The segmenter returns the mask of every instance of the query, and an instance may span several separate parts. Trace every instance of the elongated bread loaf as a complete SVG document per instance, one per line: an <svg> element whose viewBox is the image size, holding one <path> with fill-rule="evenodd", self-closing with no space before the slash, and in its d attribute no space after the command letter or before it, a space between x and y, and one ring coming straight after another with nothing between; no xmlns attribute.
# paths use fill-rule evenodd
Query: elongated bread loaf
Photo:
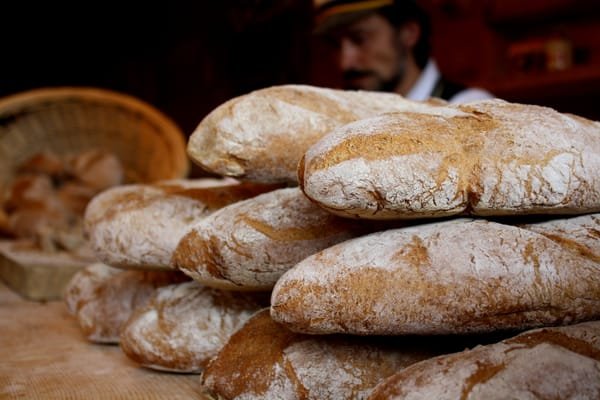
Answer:
<svg viewBox="0 0 600 400"><path fill-rule="evenodd" d="M376 387L368 400L432 399L443 400L466 399L470 400L509 399L600 399L600 322L594 321L570 326L529 331L501 342L450 355L444 355L414 364L388 378Z"/></svg>
<svg viewBox="0 0 600 400"><path fill-rule="evenodd" d="M189 157L203 168L219 175L266 183L280 182L297 183L297 164L307 148L335 127L360 119L386 112L399 111L433 110L438 108L433 105L411 101L392 93L335 90L304 85L281 85L258 90L232 99L218 107L206 116L189 138L187 149Z"/></svg>
<svg viewBox="0 0 600 400"><path fill-rule="evenodd" d="M99 260L114 267L137 269L170 269L170 259L179 240L193 224L221 207L256 195L271 190L272 186L239 183L230 179L225 180L204 178L205 179L168 181L151 184L135 184L119 186L109 189L94 197L87 207L84 219L85 230L95 254Z"/></svg>
<svg viewBox="0 0 600 400"><path fill-rule="evenodd" d="M305 259L283 275L274 287L271 308L273 318L296 331L312 333L395 334L427 334L481 332L565 324L600 318L600 219L597 213L548 223L554 230L544 229L544 221L535 228L511 226L483 220L459 219L379 232L338 244ZM579 237L588 236L587 243L579 243ZM564 230L556 229L560 225L567 226Z"/></svg>
<svg viewBox="0 0 600 400"><path fill-rule="evenodd" d="M226 400L242 399L247 400L313 399L318 400L365 399L378 382L411 364L444 353L463 350L464 346L455 351L456 344L433 338L410 338L388 339L380 337L362 337L346 335L306 335L293 333L270 318L268 309L264 309L253 316L233 334L221 350L209 363L202 373L202 383L205 393L211 398Z"/></svg>
<svg viewBox="0 0 600 400"><path fill-rule="evenodd" d="M159 288L145 307L138 308L126 323L122 331L120 344L123 351L129 358L145 367L157 370L196 373L202 370L207 361L217 353L234 331L254 313L268 305L268 298L261 294L227 292L205 287L192 281Z"/></svg>
<svg viewBox="0 0 600 400"><path fill-rule="evenodd" d="M146 305L157 288L168 285L189 280L187 276L179 271L126 271L110 267L101 263L95 263L76 273L70 281L65 290L65 299L69 312L75 316L82 331L87 340L98 343L118 343L122 328L124 324L136 308Z"/></svg>
<svg viewBox="0 0 600 400"><path fill-rule="evenodd" d="M455 114L448 116L420 113L394 113L361 120L336 129L309 148L299 166L299 182L307 196L330 211L344 216L380 219L434 217L462 214L480 215L547 214L580 214L600 211L600 123L537 106L510 103L496 99L454 106Z"/></svg>
<svg viewBox="0 0 600 400"><path fill-rule="evenodd" d="M250 199L226 206L203 219L182 238L174 252L172 265L181 270L202 284L223 289L244 290L271 290L280 275L306 257L332 245L375 229L362 221L355 221L334 216L310 202L298 188L284 188L260 195Z"/></svg>

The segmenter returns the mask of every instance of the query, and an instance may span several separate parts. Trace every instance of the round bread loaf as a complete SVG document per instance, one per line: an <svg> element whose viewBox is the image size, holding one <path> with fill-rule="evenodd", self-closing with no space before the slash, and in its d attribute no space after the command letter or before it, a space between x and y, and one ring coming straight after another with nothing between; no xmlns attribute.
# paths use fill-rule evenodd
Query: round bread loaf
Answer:
<svg viewBox="0 0 600 400"><path fill-rule="evenodd" d="M171 269L170 260L177 243L192 225L204 217L226 205L248 198L272 189L272 186L242 183L229 179L205 179L168 181L151 184L135 184L119 186L109 189L94 197L87 207L84 220L85 230L94 251L99 260L114 267L129 269Z"/></svg>
<svg viewBox="0 0 600 400"><path fill-rule="evenodd" d="M157 370L179 372L195 373L200 372L210 358L218 352L233 332L255 312L268 305L268 297L261 294L243 294L218 290L205 287L193 281L164 287L158 290L145 307L137 309L125 325L121 337L120 345L124 353L131 359L145 367Z"/></svg>
<svg viewBox="0 0 600 400"><path fill-rule="evenodd" d="M181 239L173 255L172 265L201 283L215 288L238 290L271 290L281 274L306 257L341 241L364 234L375 229L375 225L341 218L324 211L306 198L299 188L284 188L260 195L222 208L199 222Z"/></svg>
<svg viewBox="0 0 600 400"><path fill-rule="evenodd" d="M435 399L442 400L467 399L471 400L508 399L600 399L600 322L594 321L570 326L529 331L495 344L482 346L459 353L441 356L413 364L381 382L374 390L368 400L400 400Z"/></svg>
<svg viewBox="0 0 600 400"><path fill-rule="evenodd" d="M529 226L518 227L482 220L459 219L379 232L340 243L307 258L285 273L275 285L272 295L271 312L274 319L299 332L314 333L387 334L446 334L518 329L564 324L600 318L600 217L596 214L550 222L552 230L541 228L546 222L537 223L535 231ZM577 242L583 231L587 231L588 243ZM565 229L556 229L561 224Z"/></svg>
<svg viewBox="0 0 600 400"><path fill-rule="evenodd" d="M438 107L438 113L409 112L391 113L354 122L336 129L309 148L299 166L299 183L307 196L329 211L343 216L376 219L405 219L465 214L485 216L527 214L580 214L600 211L600 126L600 122L595 122L540 106L515 104L496 99L470 103L466 105ZM448 110L443 115L439 109Z"/></svg>

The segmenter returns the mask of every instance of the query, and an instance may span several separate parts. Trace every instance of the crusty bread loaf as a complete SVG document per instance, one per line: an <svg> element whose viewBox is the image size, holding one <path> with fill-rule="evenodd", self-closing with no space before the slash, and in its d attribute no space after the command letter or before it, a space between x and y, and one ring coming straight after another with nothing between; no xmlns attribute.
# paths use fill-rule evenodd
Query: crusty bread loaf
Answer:
<svg viewBox="0 0 600 400"><path fill-rule="evenodd" d="M600 122L594 122L539 106L515 104L496 99L443 108L454 110L454 115L439 115L420 113L393 113L354 122L333 131L309 148L299 166L299 182L307 196L332 212L345 216L380 219L435 217L462 214L486 216L524 214L579 214L600 211Z"/></svg>
<svg viewBox="0 0 600 400"><path fill-rule="evenodd" d="M205 287L192 281L160 288L145 307L138 308L125 325L121 337L120 347L128 357L145 367L158 370L195 373L201 371L207 361L217 353L233 332L255 312L268 305L268 298L262 294L241 293L222 291Z"/></svg>
<svg viewBox="0 0 600 400"><path fill-rule="evenodd" d="M224 289L243 290L271 290L281 274L309 255L342 241L375 230L375 225L334 216L315 205L296 187L279 189L224 207L203 219L182 238L174 252L172 265L181 270L199 282L208 286Z"/></svg>
<svg viewBox="0 0 600 400"><path fill-rule="evenodd" d="M379 384L368 400L451 399L486 400L495 399L600 399L600 322L594 321L570 326L529 331L495 344L482 346L456 354L440 356L414 364L400 371Z"/></svg>
<svg viewBox="0 0 600 400"><path fill-rule="evenodd" d="M482 220L459 219L379 232L338 244L305 259L283 275L274 287L271 310L273 318L296 331L313 333L396 334L427 334L481 332L565 324L600 318L600 218L596 215L586 215L558 221L538 223L537 228L518 227ZM588 237L587 243L577 242L585 230ZM543 228L543 224L552 224L553 230ZM569 227L561 232L559 225Z"/></svg>
<svg viewBox="0 0 600 400"><path fill-rule="evenodd" d="M107 281L121 271L101 263L93 263L74 274L65 289L64 299L66 303L67 309L71 315L76 315L77 311L92 297L97 286L102 283Z"/></svg>
<svg viewBox="0 0 600 400"><path fill-rule="evenodd" d="M113 267L139 269L170 269L170 259L179 240L195 222L224 206L256 195L271 190L272 186L245 183L241 184L231 179L216 179L204 178L193 180L182 180L159 182L152 184L134 184L115 187L107 190L92 199L86 210L84 222L85 230L94 251L99 260Z"/></svg>
<svg viewBox="0 0 600 400"><path fill-rule="evenodd" d="M84 336L90 341L100 343L118 343L121 331L124 324L136 308L145 305L156 289L159 287L189 280L187 276L179 271L126 271L110 267L101 263L95 263L83 269L75 274L66 287L64 299L71 314L75 316Z"/></svg>
<svg viewBox="0 0 600 400"><path fill-rule="evenodd" d="M456 349L456 343L442 341L437 338L400 338L364 337L345 335L307 335L294 333L272 320L267 308L254 315L232 335L226 344L209 363L202 374L202 384L205 392L209 397L221 400L245 399L270 400L310 400L365 399L375 385L388 376L413 363L444 353L463 350L464 346Z"/></svg>
<svg viewBox="0 0 600 400"><path fill-rule="evenodd" d="M244 180L272 183L277 182L297 183L297 164L307 148L335 127L360 119L386 112L397 111L430 110L438 108L431 104L414 102L392 93L335 90L304 85L281 85L258 90L232 99L218 107L206 116L189 138L187 152L191 159L205 169L223 176L229 176Z"/></svg>

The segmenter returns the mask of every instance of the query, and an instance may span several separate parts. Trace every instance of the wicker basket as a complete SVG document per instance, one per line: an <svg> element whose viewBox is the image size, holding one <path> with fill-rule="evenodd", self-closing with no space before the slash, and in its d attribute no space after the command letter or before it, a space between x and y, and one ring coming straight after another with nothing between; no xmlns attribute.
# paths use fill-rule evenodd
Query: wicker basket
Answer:
<svg viewBox="0 0 600 400"><path fill-rule="evenodd" d="M13 176L16 168L33 155L44 150L60 155L69 155L89 149L101 149L112 152L120 159L125 169L125 182L150 182L155 180L181 178L187 176L189 163L185 150L185 138L179 128L168 118L155 108L131 96L102 89L79 87L37 89L13 95L0 99L0 190L6 188Z"/></svg>

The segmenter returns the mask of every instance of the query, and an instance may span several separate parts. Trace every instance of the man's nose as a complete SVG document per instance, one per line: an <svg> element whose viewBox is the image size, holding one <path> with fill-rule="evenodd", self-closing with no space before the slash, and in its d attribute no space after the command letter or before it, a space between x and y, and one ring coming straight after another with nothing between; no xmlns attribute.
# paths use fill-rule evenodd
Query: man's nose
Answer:
<svg viewBox="0 0 600 400"><path fill-rule="evenodd" d="M360 50L357 45L348 39L342 39L340 45L340 57L339 59L340 67L343 71L356 68L359 56Z"/></svg>

